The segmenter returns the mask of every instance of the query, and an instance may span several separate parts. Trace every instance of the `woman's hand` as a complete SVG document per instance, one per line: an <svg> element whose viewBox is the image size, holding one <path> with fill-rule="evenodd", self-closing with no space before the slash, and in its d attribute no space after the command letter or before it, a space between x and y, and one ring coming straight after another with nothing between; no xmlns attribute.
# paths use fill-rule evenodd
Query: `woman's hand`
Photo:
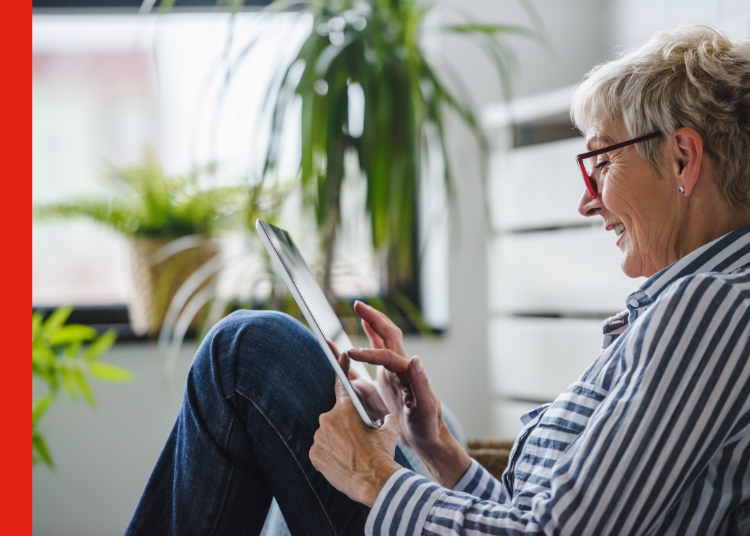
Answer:
<svg viewBox="0 0 750 536"><path fill-rule="evenodd" d="M378 381L382 397L388 412L397 416L401 425L401 442L416 451L433 449L440 441L440 436L444 427L440 402L431 389L418 357L411 359L407 358L403 346L403 338L401 330L384 314L358 300L353 307L362 320L362 326L373 348L367 349L351 350L342 354L340 362L348 358L383 366L378 368Z"/></svg>
<svg viewBox="0 0 750 536"><path fill-rule="evenodd" d="M336 403L331 411L320 416L320 427L315 433L313 445L309 452L309 457L314 467L337 489L356 501L372 507L378 494L392 474L402 467L394 459L399 429L397 417L387 414L380 429L369 428L362 420L340 381L336 378Z"/></svg>
<svg viewBox="0 0 750 536"><path fill-rule="evenodd" d="M347 353L340 353L337 347L332 341L327 339L327 342L343 371L347 376L353 389L365 406L368 413L373 420L380 421L389 413L388 409L377 390L374 383L368 378L361 378L350 366L350 360Z"/></svg>
<svg viewBox="0 0 750 536"><path fill-rule="evenodd" d="M383 366L378 369L378 380L383 400L389 413L398 416L401 442L415 451L423 461L436 481L448 487L453 487L469 467L471 460L451 434L443 420L440 402L431 389L419 358L407 359L403 346L402 332L386 315L357 300L354 310L362 320L362 326L373 348L369 349L351 350L342 354L342 360L347 356L355 360Z"/></svg>

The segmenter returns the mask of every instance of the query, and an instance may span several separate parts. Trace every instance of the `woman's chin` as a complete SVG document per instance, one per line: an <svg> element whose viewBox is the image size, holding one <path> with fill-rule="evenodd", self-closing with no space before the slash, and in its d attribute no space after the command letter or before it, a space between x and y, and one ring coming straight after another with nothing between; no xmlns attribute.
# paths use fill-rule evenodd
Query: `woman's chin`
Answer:
<svg viewBox="0 0 750 536"><path fill-rule="evenodd" d="M622 270L625 275L631 278L637 278L644 275L641 265L632 253L633 252L627 249L623 252L620 265Z"/></svg>

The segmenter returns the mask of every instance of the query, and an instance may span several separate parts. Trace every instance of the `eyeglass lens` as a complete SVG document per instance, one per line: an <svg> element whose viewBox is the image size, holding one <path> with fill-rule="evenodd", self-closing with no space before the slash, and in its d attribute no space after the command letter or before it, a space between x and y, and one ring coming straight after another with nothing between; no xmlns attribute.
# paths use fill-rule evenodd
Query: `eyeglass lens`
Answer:
<svg viewBox="0 0 750 536"><path fill-rule="evenodd" d="M598 155L593 157L587 158L582 160L585 169L589 177L593 176L594 172L596 171L596 167L599 157Z"/></svg>
<svg viewBox="0 0 750 536"><path fill-rule="evenodd" d="M590 157L590 158L578 160L583 166L582 172L584 181L591 193L593 192L593 197L595 197L598 192L597 184L596 181L591 179L592 176L596 170L597 161L597 157Z"/></svg>

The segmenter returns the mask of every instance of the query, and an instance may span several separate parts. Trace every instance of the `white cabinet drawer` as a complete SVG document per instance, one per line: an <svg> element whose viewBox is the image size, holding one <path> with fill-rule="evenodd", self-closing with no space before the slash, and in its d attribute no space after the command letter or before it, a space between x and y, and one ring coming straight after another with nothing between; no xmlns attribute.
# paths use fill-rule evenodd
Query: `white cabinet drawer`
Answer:
<svg viewBox="0 0 750 536"><path fill-rule="evenodd" d="M488 260L489 309L491 313L616 313L624 309L626 297L644 282L644 278L632 279L623 274L620 267L621 252L615 244L616 238L614 232L607 232L601 227L591 228L501 235L493 237L490 242Z"/></svg>
<svg viewBox="0 0 750 536"><path fill-rule="evenodd" d="M492 222L494 230L554 226L580 223L587 220L577 212L577 205L585 186L575 162L575 156L585 151L585 143L582 137L526 147L504 152L495 153L490 160L489 190Z"/></svg>
<svg viewBox="0 0 750 536"><path fill-rule="evenodd" d="M516 398L551 402L582 374L600 354L602 338L601 320L530 318L491 318L488 328L488 340L489 365L492 393L506 398Z"/></svg>

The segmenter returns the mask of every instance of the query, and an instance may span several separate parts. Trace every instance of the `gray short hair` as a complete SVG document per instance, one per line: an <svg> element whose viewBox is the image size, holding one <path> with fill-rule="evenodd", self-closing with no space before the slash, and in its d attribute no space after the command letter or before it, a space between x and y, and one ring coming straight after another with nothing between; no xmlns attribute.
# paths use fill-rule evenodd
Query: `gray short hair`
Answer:
<svg viewBox="0 0 750 536"><path fill-rule="evenodd" d="M642 47L615 60L599 65L589 72L574 93L571 115L573 122L583 132L592 114L599 113L610 119L622 119L631 138L658 131L668 135L682 127L692 128L701 135L706 150L714 159L722 193L726 201L735 207L750 206L750 40L731 41L725 34L714 28L702 25L683 25L672 30L657 33ZM658 169L659 151L663 137L636 145L639 153Z"/></svg>

